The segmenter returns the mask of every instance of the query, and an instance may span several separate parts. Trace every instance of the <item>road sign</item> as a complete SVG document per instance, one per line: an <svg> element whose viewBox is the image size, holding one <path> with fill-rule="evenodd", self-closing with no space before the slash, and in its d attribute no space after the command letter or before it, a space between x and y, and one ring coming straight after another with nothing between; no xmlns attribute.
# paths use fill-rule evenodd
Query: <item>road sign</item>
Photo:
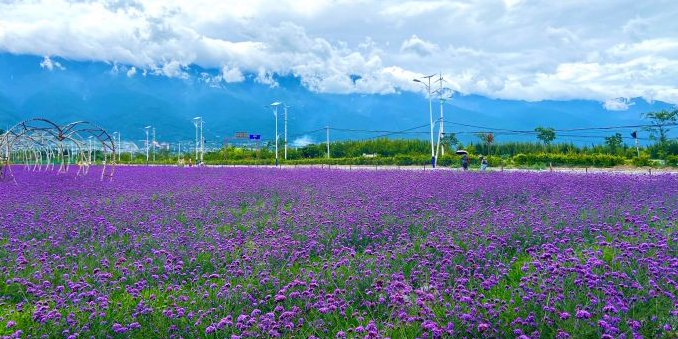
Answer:
<svg viewBox="0 0 678 339"><path fill-rule="evenodd" d="M236 132L235 134L235 138L242 139L246 139L248 137L249 133L247 132Z"/></svg>
<svg viewBox="0 0 678 339"><path fill-rule="evenodd" d="M256 134L250 134L249 137L249 139L254 139L259 140L261 136L262 135Z"/></svg>

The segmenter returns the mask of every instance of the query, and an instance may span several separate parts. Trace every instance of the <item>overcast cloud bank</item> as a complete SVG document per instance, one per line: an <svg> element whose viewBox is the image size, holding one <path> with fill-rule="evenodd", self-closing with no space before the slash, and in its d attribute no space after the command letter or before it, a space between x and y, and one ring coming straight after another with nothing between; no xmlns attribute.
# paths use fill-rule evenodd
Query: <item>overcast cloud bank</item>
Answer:
<svg viewBox="0 0 678 339"><path fill-rule="evenodd" d="M276 75L295 75L310 90L326 93L387 93L423 90L412 78L441 71L454 90L497 98L531 100L554 99L598 99L609 111L628 108L628 98L636 97L678 104L678 3L671 1L602 0L598 1L482 0L476 1L264 0L180 0L171 2L150 0L38 0L24 1L2 0L0 4L0 51L46 56L40 66L49 71L59 71L64 67L53 60L54 56L77 60L108 61L129 77L151 74L182 78L188 76L187 67L194 65L222 70L219 75L205 75L203 80L214 85L245 81L247 74L253 74L257 82L276 87Z"/></svg>

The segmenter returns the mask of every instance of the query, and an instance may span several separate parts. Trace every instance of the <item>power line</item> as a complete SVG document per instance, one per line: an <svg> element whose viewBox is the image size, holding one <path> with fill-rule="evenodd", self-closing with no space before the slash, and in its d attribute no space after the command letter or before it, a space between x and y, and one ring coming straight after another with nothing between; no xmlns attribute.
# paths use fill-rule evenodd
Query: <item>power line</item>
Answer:
<svg viewBox="0 0 678 339"><path fill-rule="evenodd" d="M575 131L598 130L608 130L621 129L640 128L665 127L678 126L678 123L669 123L665 124L648 124L630 125L610 126L588 127L575 128L557 129L554 128L554 131L560 132ZM519 133L537 133L537 131L531 130L516 130L497 128L491 127L466 124L455 122L445 121L445 122L456 125L467 127L479 128L491 130L503 131L507 131Z"/></svg>
<svg viewBox="0 0 678 339"><path fill-rule="evenodd" d="M376 130L362 129L342 128L330 127L331 130L350 132L358 132L379 133L397 133L402 132L404 131L383 130ZM417 131L415 132L409 132L412 133L430 133L427 131ZM428 128L428 125L423 126ZM422 127L417 127L420 128Z"/></svg>
<svg viewBox="0 0 678 339"><path fill-rule="evenodd" d="M403 130L399 131L396 131L378 136L369 138L367 138L367 140L372 139L376 139L386 137L390 135L397 134L402 134L405 132L411 131L417 129L430 126L429 124L425 124L425 125L418 126Z"/></svg>

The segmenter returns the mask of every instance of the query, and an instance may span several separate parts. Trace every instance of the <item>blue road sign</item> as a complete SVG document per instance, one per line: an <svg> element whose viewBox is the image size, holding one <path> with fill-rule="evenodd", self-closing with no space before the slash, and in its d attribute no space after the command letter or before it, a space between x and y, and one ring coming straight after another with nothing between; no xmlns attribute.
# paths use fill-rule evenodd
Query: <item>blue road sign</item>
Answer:
<svg viewBox="0 0 678 339"><path fill-rule="evenodd" d="M249 139L258 139L256 140L260 139L261 135L250 134L249 137Z"/></svg>

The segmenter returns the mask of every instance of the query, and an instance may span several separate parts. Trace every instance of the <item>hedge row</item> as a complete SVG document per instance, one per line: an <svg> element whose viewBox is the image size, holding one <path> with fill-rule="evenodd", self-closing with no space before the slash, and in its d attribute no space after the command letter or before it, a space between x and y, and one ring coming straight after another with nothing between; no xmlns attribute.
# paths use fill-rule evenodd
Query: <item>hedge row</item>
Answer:
<svg viewBox="0 0 678 339"><path fill-rule="evenodd" d="M630 159L620 156L604 154L566 154L537 153L533 154L518 154L512 157L486 156L489 166L493 167L508 166L522 167L533 166L539 166L546 167L550 164L557 167L611 167L624 164L631 164L637 166L653 166L658 164L646 156ZM388 165L405 166L430 166L431 160L429 156L413 155L397 155L392 157L374 157L318 158L311 158L288 160L279 159L281 164L292 165L319 165L323 164L338 165L359 165L384 166ZM206 160L206 164L241 165L272 165L276 162L272 159L214 160ZM460 167L460 156L447 154L439 158L437 164L442 167ZM671 155L667 157L665 165L670 166L678 166L678 156ZM480 167L480 158L476 156L470 156L470 167ZM160 161L155 163L175 164L175 161L164 162Z"/></svg>
<svg viewBox="0 0 678 339"><path fill-rule="evenodd" d="M612 167L618 165L625 164L626 160L625 157L606 154L553 154L539 153L537 154L518 154L512 158L513 164L521 166L528 165L541 164L557 166L581 166L604 167Z"/></svg>

